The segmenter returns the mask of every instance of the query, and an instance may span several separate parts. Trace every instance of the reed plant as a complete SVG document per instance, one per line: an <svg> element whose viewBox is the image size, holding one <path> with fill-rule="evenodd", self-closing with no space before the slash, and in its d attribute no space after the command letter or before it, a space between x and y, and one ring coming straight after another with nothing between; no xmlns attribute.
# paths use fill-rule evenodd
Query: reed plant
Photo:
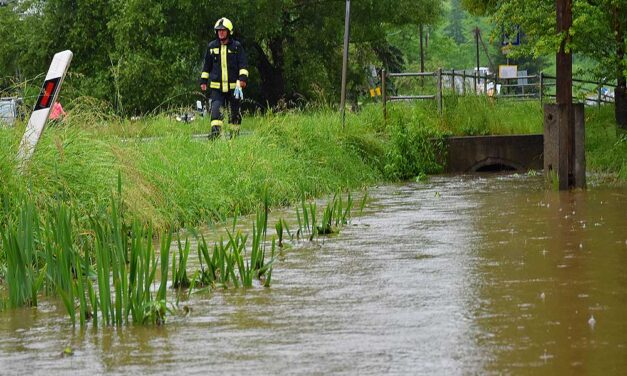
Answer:
<svg viewBox="0 0 627 376"><path fill-rule="evenodd" d="M328 235L338 233L343 226L349 223L354 203L350 193L349 193L345 204L340 193L336 193L323 209L321 217L318 216L318 212L316 201L307 202L303 194L301 201L300 208L296 207L296 213L298 225L297 238L308 238L311 242L317 237L321 235ZM367 196L364 196L361 206L362 210ZM316 219L320 218L320 222Z"/></svg>
<svg viewBox="0 0 627 376"><path fill-rule="evenodd" d="M254 280L260 280L266 288L270 286L273 265L276 258L276 238L272 238L269 254L266 245L269 206L266 200L263 207L257 211L256 219L253 223L252 238L249 243L249 236L236 229L236 219L234 219L232 227L226 230L226 238L222 237L215 243L211 252L203 235L199 238L197 251L201 269L195 273L192 283L193 288L219 285L225 288L232 286L236 288L243 287L252 287ZM250 254L248 249L250 245Z"/></svg>
<svg viewBox="0 0 627 376"><path fill-rule="evenodd" d="M284 239L284 235L288 235L286 236L291 240L293 240L293 236L290 230L288 223L282 218L280 218L278 222L275 225L275 230L277 237L277 246L281 249L284 245L283 241Z"/></svg>
<svg viewBox="0 0 627 376"><path fill-rule="evenodd" d="M47 283L46 289L47 294L55 293L61 298L73 324L76 320L76 308L75 299L79 299L79 319L83 326L91 312L88 315L84 281L90 270L90 264L86 262L87 258L82 256L76 248L75 232L72 209L61 203L49 210L45 226L45 235L42 239L46 263Z"/></svg>
<svg viewBox="0 0 627 376"><path fill-rule="evenodd" d="M40 230L40 222L33 202L26 200L21 204L16 219L11 219L3 225L1 230L2 246L6 259L7 270L5 278L8 289L8 307L19 307L25 305L36 306L38 293L43 283L45 273L41 269L41 258L36 247L36 239Z"/></svg>
<svg viewBox="0 0 627 376"><path fill-rule="evenodd" d="M185 238L185 245L183 246L181 242L180 235L177 240L179 258L178 259L178 264L177 262L176 253L172 257L172 277L173 275L172 287L180 289L188 288L190 285L190 280L187 275L187 264L190 251L190 246L189 238Z"/></svg>
<svg viewBox="0 0 627 376"><path fill-rule="evenodd" d="M98 289L97 303L105 325L116 325L129 324L129 315L133 324L164 324L168 309L166 294L171 234L163 235L160 261L161 265L159 269L155 250L153 246L153 226L143 224L138 220L134 220L129 233L121 221L115 201L113 201L110 216L100 221L92 220L92 230L95 235L95 254ZM155 298L151 288L156 282L157 270L161 271L160 285Z"/></svg>
<svg viewBox="0 0 627 376"><path fill-rule="evenodd" d="M41 292L60 297L73 324L78 320L83 327L91 318L96 326L100 317L104 325L140 324L162 324L165 320L167 308L165 288L168 280L169 243L172 233L164 237L161 256L161 285L155 299L152 288L156 281L158 263L153 245L153 227L136 219L127 226L120 208L121 200L118 196L112 195L109 210L104 214L89 217L89 228L81 230L82 220L78 217L76 208L60 202L39 214L33 199L14 200L16 215L5 218L0 230L3 251L7 258L6 282L8 289L8 304L11 308L26 305L36 306Z"/></svg>

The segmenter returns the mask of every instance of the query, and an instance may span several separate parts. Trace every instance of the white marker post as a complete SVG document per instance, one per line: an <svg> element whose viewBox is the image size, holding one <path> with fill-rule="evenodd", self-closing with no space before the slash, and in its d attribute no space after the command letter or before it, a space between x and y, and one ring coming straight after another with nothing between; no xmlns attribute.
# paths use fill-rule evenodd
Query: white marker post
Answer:
<svg viewBox="0 0 627 376"><path fill-rule="evenodd" d="M51 109L57 99L59 91L73 56L73 53L69 50L55 54L47 74L38 99L30 118L27 127L20 144L17 157L18 162L21 168L29 160L33 153L47 122Z"/></svg>

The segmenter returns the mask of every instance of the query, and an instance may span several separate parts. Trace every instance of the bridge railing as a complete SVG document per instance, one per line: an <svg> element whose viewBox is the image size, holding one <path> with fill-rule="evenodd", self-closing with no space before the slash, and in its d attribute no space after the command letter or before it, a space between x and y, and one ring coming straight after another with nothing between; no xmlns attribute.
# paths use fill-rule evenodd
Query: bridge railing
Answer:
<svg viewBox="0 0 627 376"><path fill-rule="evenodd" d="M616 88L617 85L606 80L602 81L596 81L573 78L573 102L578 103L583 103L586 105L596 105L600 107L603 103L607 104L614 103L614 95L607 88ZM541 77L540 83L542 96L540 98L556 98L555 92L551 88L555 87L556 77L544 73L540 73Z"/></svg>
<svg viewBox="0 0 627 376"><path fill-rule="evenodd" d="M433 72L421 72L387 73L384 68L381 72L382 94L384 115L387 119L387 102L394 101L432 100L437 102L439 114L443 112L443 96L450 93L456 95L484 95L495 99L528 100L539 100L542 105L547 100L555 98L556 77L543 73L528 75L521 75L514 78L500 78L495 74L473 70L452 70L446 71L439 69ZM607 81L595 81L573 78L573 102L600 106L604 103L614 103L614 99L607 88L613 88L617 86ZM392 78L420 78L420 95L398 95L396 89L389 89ZM424 79L436 79L425 85Z"/></svg>

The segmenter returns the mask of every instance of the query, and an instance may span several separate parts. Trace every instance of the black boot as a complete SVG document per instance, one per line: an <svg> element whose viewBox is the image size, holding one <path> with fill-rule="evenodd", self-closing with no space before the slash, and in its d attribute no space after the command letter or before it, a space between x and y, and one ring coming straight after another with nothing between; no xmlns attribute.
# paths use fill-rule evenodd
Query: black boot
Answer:
<svg viewBox="0 0 627 376"><path fill-rule="evenodd" d="M209 135L209 139L212 140L213 140L220 137L221 127L219 126L212 126L211 131Z"/></svg>

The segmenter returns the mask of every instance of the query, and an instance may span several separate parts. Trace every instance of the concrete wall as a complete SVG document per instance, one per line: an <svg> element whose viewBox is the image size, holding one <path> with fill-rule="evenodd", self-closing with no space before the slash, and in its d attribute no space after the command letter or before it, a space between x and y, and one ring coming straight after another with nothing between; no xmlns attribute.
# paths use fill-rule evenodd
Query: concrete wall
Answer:
<svg viewBox="0 0 627 376"><path fill-rule="evenodd" d="M542 134L534 135L492 136L454 137L447 138L447 162L445 170L449 172L474 172L492 165L502 165L518 172L526 172L530 170L541 170L543 166L543 145L544 139Z"/></svg>

